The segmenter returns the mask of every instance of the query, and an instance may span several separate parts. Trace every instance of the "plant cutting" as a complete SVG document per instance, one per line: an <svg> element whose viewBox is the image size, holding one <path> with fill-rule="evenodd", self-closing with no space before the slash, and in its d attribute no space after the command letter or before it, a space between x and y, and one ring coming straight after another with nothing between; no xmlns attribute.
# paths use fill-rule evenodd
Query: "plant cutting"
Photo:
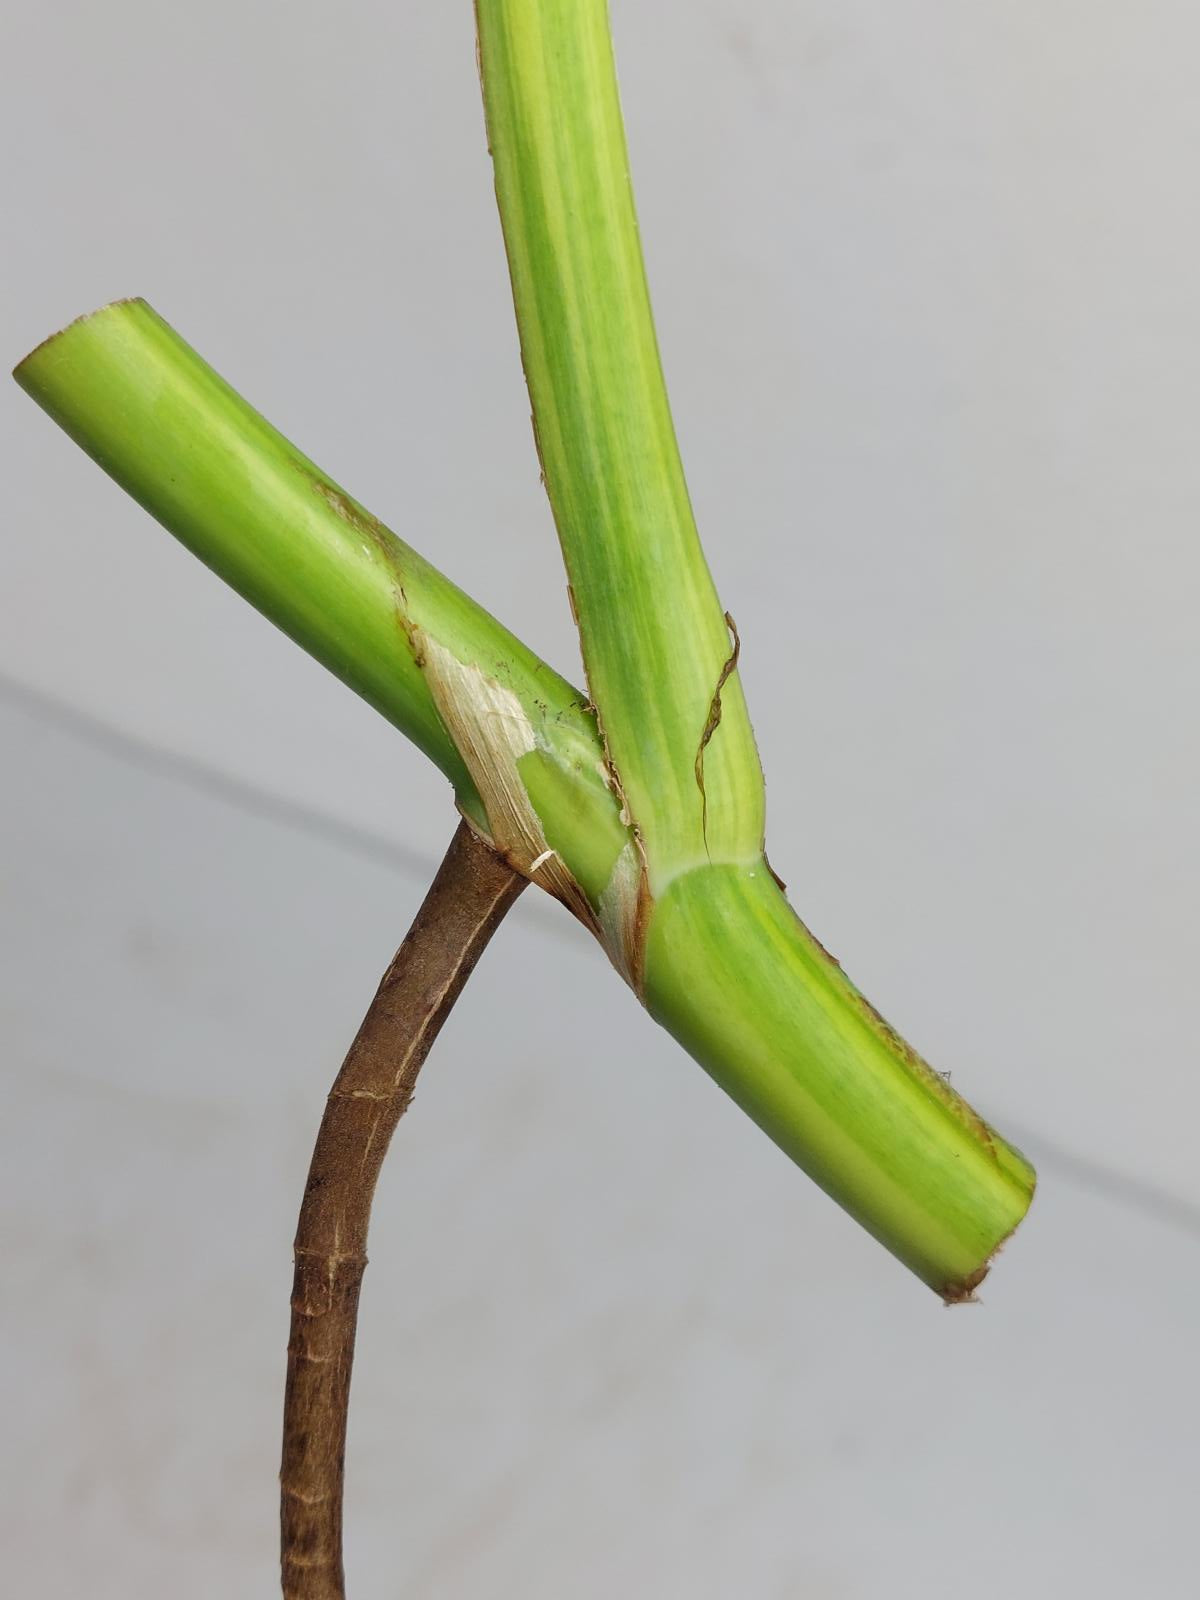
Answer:
<svg viewBox="0 0 1200 1600"><path fill-rule="evenodd" d="M592 932L627 987L780 1147L915 1275L949 1303L969 1299L1033 1196L1033 1170L875 1011L796 916L764 855L764 784L739 673L740 635L718 597L697 536L661 372L637 227L605 0L477 0L479 58L488 140L541 468L559 537L581 644L586 690L574 688L271 427L142 300L119 301L57 333L16 368L17 381L101 466L196 555L412 739L448 778L461 821L443 867L352 1048L326 1109L298 1231L283 1476L284 1590L294 1596L341 1595L341 1475L355 1318L373 1179L425 1053L481 950L526 882L548 891Z"/></svg>

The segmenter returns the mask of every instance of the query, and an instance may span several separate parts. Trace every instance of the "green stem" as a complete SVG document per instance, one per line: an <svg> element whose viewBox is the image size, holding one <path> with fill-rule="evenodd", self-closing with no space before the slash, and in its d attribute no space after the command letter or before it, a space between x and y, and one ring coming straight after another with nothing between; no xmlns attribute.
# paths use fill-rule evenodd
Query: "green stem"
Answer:
<svg viewBox="0 0 1200 1600"><path fill-rule="evenodd" d="M1019 1223L1032 1197L1036 1177L1030 1165L971 1109L885 1022L793 912L763 861L754 866L705 868L678 877L655 907L649 923L645 984L645 1005L748 1114L863 1226L949 1302L969 1298L996 1250Z"/></svg>
<svg viewBox="0 0 1200 1600"><path fill-rule="evenodd" d="M476 0L482 85L497 196L543 473L571 583L588 683L637 844L638 907L627 964L646 1003L740 1104L834 1196L926 1280L953 1297L968 1291L992 1249L1021 1218L1032 1190L1033 1173L879 1018L789 910L763 858L763 780L727 627L699 542L670 415L642 260L605 0Z"/></svg>
<svg viewBox="0 0 1200 1600"><path fill-rule="evenodd" d="M415 742L451 780L460 810L519 857L521 846L498 813L494 781L486 801L471 771L508 751L553 818L552 846L571 856L580 881L602 887L629 836L601 772L603 751L587 700L471 599L381 524L258 414L144 301L132 298L83 317L36 349L15 369L16 380L103 469L221 578ZM475 730L460 723L458 741L446 730L456 689L491 694ZM518 864L525 869L547 841Z"/></svg>
<svg viewBox="0 0 1200 1600"><path fill-rule="evenodd" d="M545 480L573 592L585 668L613 764L642 844L651 892L658 894L675 874L709 861L751 863L762 853L764 804L762 776L739 679L729 672L731 637L698 539L662 376L637 227L605 0L476 0L486 118L522 350Z"/></svg>
<svg viewBox="0 0 1200 1600"><path fill-rule="evenodd" d="M451 778L462 811L516 868L565 901L594 931L654 1014L785 1150L923 1280L951 1299L970 1293L995 1248L1019 1221L1032 1191L1033 1173L875 1015L793 915L761 862L678 872L653 904L641 893L637 850L603 776L604 752L595 720L582 696L289 445L143 303L130 300L84 318L38 348L16 371L21 385L123 486L216 572L413 738Z"/></svg>

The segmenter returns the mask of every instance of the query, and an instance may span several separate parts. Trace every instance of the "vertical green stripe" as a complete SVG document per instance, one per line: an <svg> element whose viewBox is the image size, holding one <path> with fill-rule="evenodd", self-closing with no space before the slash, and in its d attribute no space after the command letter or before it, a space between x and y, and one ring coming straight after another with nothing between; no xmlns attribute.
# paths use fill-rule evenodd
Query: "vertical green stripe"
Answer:
<svg viewBox="0 0 1200 1600"><path fill-rule="evenodd" d="M653 888L701 861L751 861L762 847L763 803L761 772L737 674L723 688L721 721L704 754L705 806L697 783L696 757L731 641L696 533L662 375L636 222L605 4L600 0L478 0L480 50L490 144L522 346L546 481L577 608L585 667L611 755L647 853Z"/></svg>

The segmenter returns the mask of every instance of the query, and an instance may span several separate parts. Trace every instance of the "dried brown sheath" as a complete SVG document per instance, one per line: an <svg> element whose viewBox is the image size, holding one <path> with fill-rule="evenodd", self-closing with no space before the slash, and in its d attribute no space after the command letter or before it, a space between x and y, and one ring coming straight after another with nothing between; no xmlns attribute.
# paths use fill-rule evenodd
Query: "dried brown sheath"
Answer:
<svg viewBox="0 0 1200 1600"><path fill-rule="evenodd" d="M367 1259L365 1248L375 1184L394 1128L409 1104L420 1068L472 969L525 883L462 823L403 943L383 979L331 1091L316 1142L298 1222L285 1404L281 1481L281 1577L286 1600L343 1600L342 1511L346 1426L359 1294Z"/></svg>

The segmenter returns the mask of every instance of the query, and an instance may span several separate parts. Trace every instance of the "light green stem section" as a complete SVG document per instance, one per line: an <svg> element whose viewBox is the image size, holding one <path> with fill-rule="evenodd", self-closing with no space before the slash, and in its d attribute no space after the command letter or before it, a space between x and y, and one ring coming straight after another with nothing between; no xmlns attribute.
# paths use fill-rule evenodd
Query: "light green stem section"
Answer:
<svg viewBox="0 0 1200 1600"><path fill-rule="evenodd" d="M1025 1211L1033 1174L871 1010L789 910L762 857L764 799L760 768L723 613L699 544L662 377L633 200L605 0L476 0L485 114L523 357L545 481L571 583L589 687L641 851L642 893L631 966L648 1007L782 1146L920 1275L952 1295L969 1285L989 1253Z"/></svg>
<svg viewBox="0 0 1200 1600"><path fill-rule="evenodd" d="M422 658L436 650L515 697L528 723L527 787L553 796L555 846L576 860L578 880L602 888L628 836L601 773L602 751L593 715L581 695L465 594L367 512L257 413L146 303L135 298L82 318L35 350L15 371L16 380L116 481L221 578L412 739L450 778L460 807L478 825L489 828L488 810L436 705Z"/></svg>
<svg viewBox="0 0 1200 1600"><path fill-rule="evenodd" d="M522 348L545 481L572 586L589 688L644 851L652 893L678 873L706 861L751 862L762 850L764 798L761 772L737 674L721 685L719 725L713 728L714 698L732 649L730 635L698 540L664 385L642 259L604 0L477 0L481 68L490 146Z"/></svg>
<svg viewBox="0 0 1200 1600"><path fill-rule="evenodd" d="M515 839L509 856L591 923L619 963L622 918L641 903L620 893L634 848L600 773L603 751L594 719L579 693L325 476L245 403L144 303L130 300L83 319L39 347L17 370L18 381L90 455L201 559L419 744L452 780L460 806L492 838ZM924 1281L952 1298L966 1293L1029 1202L1033 1173L875 1016L797 920L761 863L680 872L646 916L644 999L652 1012L781 1146ZM536 842L511 826L522 807L564 871L536 866Z"/></svg>
<svg viewBox="0 0 1200 1600"><path fill-rule="evenodd" d="M881 1018L794 914L763 861L752 867L706 867L675 879L650 919L644 998L649 1009L769 1135L874 1235L947 1300L965 1298L982 1277L990 1257L1025 1214L1036 1178L1029 1164L973 1111Z"/></svg>

